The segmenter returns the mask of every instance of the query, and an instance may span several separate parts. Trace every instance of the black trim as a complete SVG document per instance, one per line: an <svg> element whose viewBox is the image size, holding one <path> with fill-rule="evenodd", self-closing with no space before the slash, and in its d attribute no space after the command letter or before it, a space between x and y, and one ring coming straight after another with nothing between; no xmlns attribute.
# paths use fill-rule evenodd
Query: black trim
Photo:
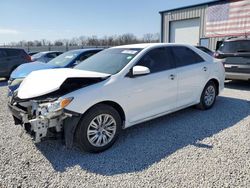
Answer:
<svg viewBox="0 0 250 188"><path fill-rule="evenodd" d="M9 103L8 102L8 107L14 117L20 120L22 120L22 115L21 114L27 115L27 113L21 109L18 108L14 106Z"/></svg>
<svg viewBox="0 0 250 188"><path fill-rule="evenodd" d="M160 43L163 43L164 41L164 37L163 39L164 33L164 16L165 15L161 14L161 30L160 39Z"/></svg>
<svg viewBox="0 0 250 188"><path fill-rule="evenodd" d="M64 110L64 112L72 115L72 117L66 118L64 121L63 126L64 134L65 144L67 148L72 148L74 143L74 139L75 131L80 121L82 114L75 112L67 110Z"/></svg>

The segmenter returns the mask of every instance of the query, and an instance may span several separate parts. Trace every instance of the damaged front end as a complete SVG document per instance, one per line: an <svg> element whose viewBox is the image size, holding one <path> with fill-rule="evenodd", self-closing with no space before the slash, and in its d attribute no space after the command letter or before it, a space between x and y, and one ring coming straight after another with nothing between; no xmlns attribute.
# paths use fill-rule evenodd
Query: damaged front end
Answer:
<svg viewBox="0 0 250 188"><path fill-rule="evenodd" d="M62 132L63 124L64 120L69 117L72 117L72 115L64 112L64 108L74 99L72 98L60 99L45 101L34 100L24 101L19 101L15 97L8 103L9 108L14 116L15 124L21 124L34 138L35 143L41 142L41 140L47 136L49 131L54 133L58 133Z"/></svg>
<svg viewBox="0 0 250 188"><path fill-rule="evenodd" d="M64 132L65 142L67 147L72 147L73 143L74 132L77 125L82 115L75 112L71 112L65 109L74 99L73 97L62 98L62 96L84 87L100 82L106 79L107 78L69 78L65 80L58 90L35 98L23 99L18 98L18 91L15 91L13 95L9 97L8 106L14 118L15 124L19 124L23 126L27 132L31 134L34 139L35 143L39 143L48 136L48 133L59 133Z"/></svg>

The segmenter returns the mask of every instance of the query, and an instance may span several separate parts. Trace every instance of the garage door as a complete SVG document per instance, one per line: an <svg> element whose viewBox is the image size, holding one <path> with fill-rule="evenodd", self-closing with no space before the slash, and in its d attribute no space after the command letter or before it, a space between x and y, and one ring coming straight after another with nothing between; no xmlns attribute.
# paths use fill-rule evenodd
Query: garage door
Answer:
<svg viewBox="0 0 250 188"><path fill-rule="evenodd" d="M173 43L181 43L185 44L198 45L199 43L199 38L200 24L200 20L199 18L197 19L191 19L178 21L174 21L170 22L170 42Z"/></svg>

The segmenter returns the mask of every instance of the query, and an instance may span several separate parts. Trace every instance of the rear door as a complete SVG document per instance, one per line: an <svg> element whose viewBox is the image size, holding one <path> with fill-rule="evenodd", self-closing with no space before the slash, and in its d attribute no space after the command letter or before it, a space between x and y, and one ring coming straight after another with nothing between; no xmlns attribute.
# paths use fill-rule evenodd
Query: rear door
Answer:
<svg viewBox="0 0 250 188"><path fill-rule="evenodd" d="M175 57L176 61L176 65L177 69L176 68L178 83L178 88L177 107L182 107L187 106L196 102L200 97L200 95L209 77L210 67L208 63L199 55L188 47L180 46L177 46L173 47L173 53Z"/></svg>
<svg viewBox="0 0 250 188"><path fill-rule="evenodd" d="M24 59L23 50L19 49L7 49L7 54L8 56L7 61L8 61L7 65L8 69L10 75L12 71L20 65L26 62L28 62Z"/></svg>

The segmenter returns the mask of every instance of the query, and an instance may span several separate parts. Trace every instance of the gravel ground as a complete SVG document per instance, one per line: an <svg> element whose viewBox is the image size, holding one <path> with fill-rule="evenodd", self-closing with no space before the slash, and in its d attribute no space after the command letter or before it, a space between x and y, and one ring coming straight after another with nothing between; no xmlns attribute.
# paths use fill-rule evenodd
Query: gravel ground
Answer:
<svg viewBox="0 0 250 188"><path fill-rule="evenodd" d="M218 99L213 109L205 112L190 108L125 130L116 144L106 152L99 154L82 153L76 148L69 150L65 148L60 140L51 140L35 145L30 138L19 126L15 126L6 106L6 94L7 90L5 82L0 82L0 187L250 187L250 84L242 82L226 83L226 89Z"/></svg>

